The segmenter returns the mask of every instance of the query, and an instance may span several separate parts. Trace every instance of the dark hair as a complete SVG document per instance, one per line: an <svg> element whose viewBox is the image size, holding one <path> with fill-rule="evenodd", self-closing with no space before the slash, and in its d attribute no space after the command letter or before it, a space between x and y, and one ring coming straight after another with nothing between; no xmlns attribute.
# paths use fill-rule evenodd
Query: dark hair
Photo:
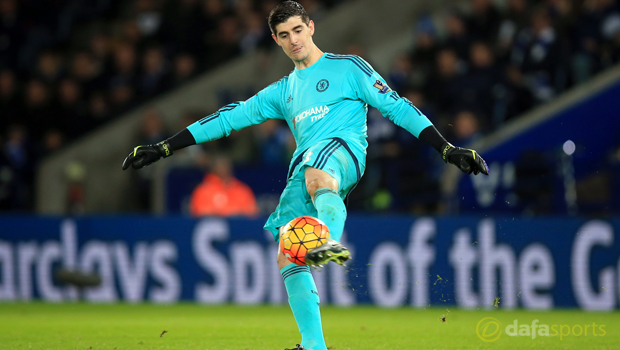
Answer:
<svg viewBox="0 0 620 350"><path fill-rule="evenodd" d="M304 8L297 2L288 0L281 3L272 10L269 15L268 19L268 23L271 30L274 35L277 35L276 28L277 25L286 22L290 17L300 16L302 21L308 26L310 20L308 15Z"/></svg>

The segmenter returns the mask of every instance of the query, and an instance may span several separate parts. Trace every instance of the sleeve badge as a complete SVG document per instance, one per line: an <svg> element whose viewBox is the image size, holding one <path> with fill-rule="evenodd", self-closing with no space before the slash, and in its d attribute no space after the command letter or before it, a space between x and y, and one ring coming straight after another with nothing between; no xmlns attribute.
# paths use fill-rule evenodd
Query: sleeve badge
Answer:
<svg viewBox="0 0 620 350"><path fill-rule="evenodd" d="M392 91L388 86L381 81L377 79L373 86L379 90L378 92L381 94L385 94L391 91Z"/></svg>

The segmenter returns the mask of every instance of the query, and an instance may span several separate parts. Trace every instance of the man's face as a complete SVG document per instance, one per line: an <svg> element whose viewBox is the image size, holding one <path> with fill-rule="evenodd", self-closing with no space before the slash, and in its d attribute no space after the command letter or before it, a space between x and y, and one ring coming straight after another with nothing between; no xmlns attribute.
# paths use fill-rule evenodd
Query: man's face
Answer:
<svg viewBox="0 0 620 350"><path fill-rule="evenodd" d="M276 34L272 34L272 36L277 43L291 60L300 62L306 59L309 55L314 44L313 43L312 37L314 33L314 24L311 20L307 26L303 21L300 16L295 16L289 18L286 22L278 24L276 27Z"/></svg>

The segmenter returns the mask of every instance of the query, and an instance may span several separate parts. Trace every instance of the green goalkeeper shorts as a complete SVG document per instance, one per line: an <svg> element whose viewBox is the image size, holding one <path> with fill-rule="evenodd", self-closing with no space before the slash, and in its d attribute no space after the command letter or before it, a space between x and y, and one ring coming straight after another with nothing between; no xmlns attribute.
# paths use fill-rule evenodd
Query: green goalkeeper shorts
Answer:
<svg viewBox="0 0 620 350"><path fill-rule="evenodd" d="M365 166L357 160L362 158L357 156L345 141L340 138L332 138L317 143L298 156L291 164L287 184L280 197L279 203L275 210L270 216L263 228L273 234L275 241L279 239L279 227L284 226L290 221L300 216L308 216L317 217L318 213L306 188L305 179L305 168L313 167L324 171L336 179L339 185L339 194L343 201L357 184L363 173Z"/></svg>

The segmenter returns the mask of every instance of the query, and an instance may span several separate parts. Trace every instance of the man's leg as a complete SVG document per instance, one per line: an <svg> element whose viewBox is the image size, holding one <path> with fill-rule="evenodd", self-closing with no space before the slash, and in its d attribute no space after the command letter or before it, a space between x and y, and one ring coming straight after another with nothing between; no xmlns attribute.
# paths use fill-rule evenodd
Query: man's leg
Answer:
<svg viewBox="0 0 620 350"><path fill-rule="evenodd" d="M343 266L350 257L350 252L339 242L342 236L347 213L346 208L343 201L338 194L338 181L324 171L311 167L305 169L306 190L311 197L318 214L318 218L326 224L330 232L330 237L326 243L309 251L306 255L306 263L309 265L322 265L333 261Z"/></svg>
<svg viewBox="0 0 620 350"><path fill-rule="evenodd" d="M342 199L338 193L339 186L338 181L326 172L322 170L311 167L306 167L305 172L306 188L313 201L318 213L318 218L326 224L330 231L330 238L335 241L339 242L342 236L345 222L347 214L346 207Z"/></svg>
<svg viewBox="0 0 620 350"><path fill-rule="evenodd" d="M278 266L283 277L288 296L289 303L302 337L301 345L307 350L327 350L323 336L319 304L320 300L316 286L308 266L301 266L294 264L287 260L279 249L277 258Z"/></svg>

